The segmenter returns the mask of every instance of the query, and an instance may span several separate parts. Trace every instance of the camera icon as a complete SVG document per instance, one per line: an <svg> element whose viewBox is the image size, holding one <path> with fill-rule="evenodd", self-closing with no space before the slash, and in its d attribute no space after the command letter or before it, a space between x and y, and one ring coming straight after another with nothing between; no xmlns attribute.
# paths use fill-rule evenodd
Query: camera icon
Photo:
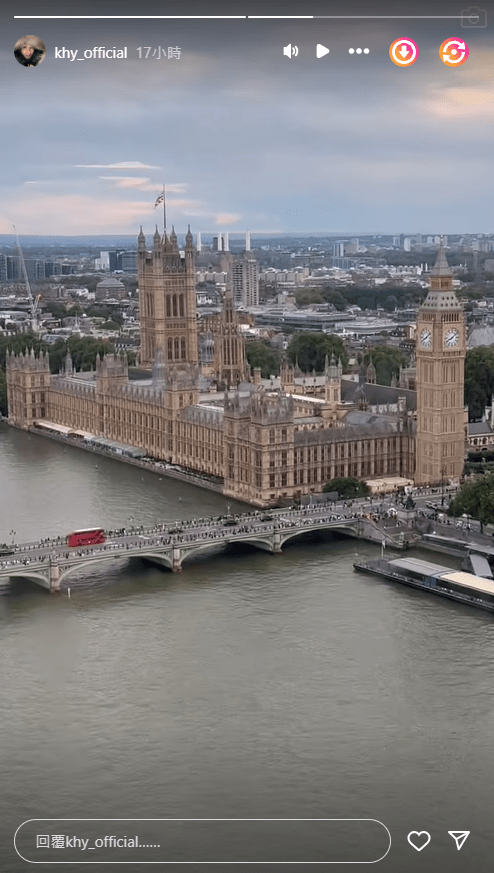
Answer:
<svg viewBox="0 0 494 873"><path fill-rule="evenodd" d="M486 10L483 10L478 7L473 6L468 9L461 11L461 26L464 28L475 28L480 27L485 28L487 24L487 15Z"/></svg>

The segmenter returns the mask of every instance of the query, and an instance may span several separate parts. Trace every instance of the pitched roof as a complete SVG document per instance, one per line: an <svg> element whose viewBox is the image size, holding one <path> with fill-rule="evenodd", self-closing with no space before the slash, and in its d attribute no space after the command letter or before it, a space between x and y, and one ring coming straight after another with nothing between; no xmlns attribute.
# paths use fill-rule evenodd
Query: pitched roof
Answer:
<svg viewBox="0 0 494 873"><path fill-rule="evenodd" d="M431 271L430 275L445 277L449 277L453 275L453 273L448 263L445 252L443 244L442 237L441 240L435 264Z"/></svg>

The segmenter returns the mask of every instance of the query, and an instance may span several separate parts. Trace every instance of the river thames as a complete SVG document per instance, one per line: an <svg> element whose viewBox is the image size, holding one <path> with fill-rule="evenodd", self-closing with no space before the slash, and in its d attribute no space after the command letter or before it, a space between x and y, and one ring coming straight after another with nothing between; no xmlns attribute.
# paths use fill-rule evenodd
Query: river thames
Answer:
<svg viewBox="0 0 494 873"><path fill-rule="evenodd" d="M187 562L179 575L137 561L102 564L70 580L71 595L53 595L19 579L0 599L2 686L0 718L2 869L13 873L33 868L14 852L14 833L25 819L64 818L139 819L180 818L378 819L390 830L391 852L375 868L394 872L491 870L492 753L494 740L494 641L492 616L354 572L355 556L378 556L376 546L328 534L291 543L279 556L231 546L228 551ZM29 541L91 526L118 528L139 523L144 525L226 513L227 503L220 495L0 425L1 542ZM418 853L406 842L409 831L428 831L432 840ZM448 830L472 831L460 852ZM139 863L115 864L106 869L145 870ZM213 870L216 865L183 867L174 864L160 869ZM346 834L348 859L353 862L352 837ZM275 869L316 870L303 864ZM283 843L278 858L289 861ZM248 509L231 501L232 512ZM54 869L75 869L61 862ZM314 857L326 857L320 845ZM351 863L340 869L363 869Z"/></svg>

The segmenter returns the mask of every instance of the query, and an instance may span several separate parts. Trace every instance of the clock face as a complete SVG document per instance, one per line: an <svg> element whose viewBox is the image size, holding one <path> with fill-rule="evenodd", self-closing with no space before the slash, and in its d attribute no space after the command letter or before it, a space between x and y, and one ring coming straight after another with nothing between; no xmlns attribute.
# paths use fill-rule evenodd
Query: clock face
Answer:
<svg viewBox="0 0 494 873"><path fill-rule="evenodd" d="M431 347L432 337L431 330L424 328L420 334L420 338L421 346L427 349Z"/></svg>
<svg viewBox="0 0 494 873"><path fill-rule="evenodd" d="M460 335L458 329L452 328L447 330L444 336L444 342L447 348L452 348L459 344Z"/></svg>

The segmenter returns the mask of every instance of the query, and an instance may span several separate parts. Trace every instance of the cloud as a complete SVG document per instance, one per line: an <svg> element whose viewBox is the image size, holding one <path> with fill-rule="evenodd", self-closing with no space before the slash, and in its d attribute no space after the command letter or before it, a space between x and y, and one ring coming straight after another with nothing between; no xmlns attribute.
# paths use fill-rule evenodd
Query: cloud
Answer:
<svg viewBox="0 0 494 873"><path fill-rule="evenodd" d="M159 186L150 182L150 178L136 177L114 176L99 176L100 179L114 183L114 186L121 189L136 188L145 191L155 191L159 190Z"/></svg>
<svg viewBox="0 0 494 873"><path fill-rule="evenodd" d="M47 185L51 187L55 185L67 185L66 180L57 179L59 180L52 180L47 179L43 180L25 180L23 184L28 185ZM70 183L80 185L80 182Z"/></svg>
<svg viewBox="0 0 494 873"><path fill-rule="evenodd" d="M43 216L43 234L58 234L62 232L68 235L74 234L115 233L133 233L152 208L152 203L147 201L136 201L107 198L103 199L92 195L70 194L52 194L33 188L33 195L28 201L18 200L10 205L10 213L14 222L25 233L39 233L39 216Z"/></svg>
<svg viewBox="0 0 494 873"><path fill-rule="evenodd" d="M148 177L140 177L118 176L99 176L99 178L105 181L109 181L115 183L115 187L124 189L129 188L138 188L144 191L154 191L158 194L161 189L161 184L152 182ZM187 187L185 183L177 183L175 184L166 185L167 201L169 193L183 193Z"/></svg>
<svg viewBox="0 0 494 873"><path fill-rule="evenodd" d="M448 89L439 93L430 103L428 107L431 114L441 116L450 116L456 119L460 117L485 123L488 117L492 120L494 112L494 93L491 87L462 86ZM473 128L473 135L477 136L477 129Z"/></svg>
<svg viewBox="0 0 494 873"><path fill-rule="evenodd" d="M72 235L87 234L113 234L137 232L138 226L146 221L154 223L160 212L154 209L155 196L132 200L132 188L127 199L123 193L110 190L103 195L96 191L85 193L70 191L56 192L34 184L30 189L30 196L21 198L13 194L9 197L4 195L2 215L9 215L9 220L4 221L4 230L0 219L0 233L10 233L12 221L21 229L23 234L35 234L40 232L40 216L43 216L43 233ZM167 201L167 213L177 227L186 222L186 215L200 208L201 204L197 201L170 197ZM141 194L142 189L138 187L137 191Z"/></svg>
<svg viewBox="0 0 494 873"><path fill-rule="evenodd" d="M242 216L234 213L221 212L214 217L215 224L219 226L224 225L229 225L238 223L241 220Z"/></svg>
<svg viewBox="0 0 494 873"><path fill-rule="evenodd" d="M76 168L85 168L108 169L117 169L121 170L128 169L161 169L161 167L146 164L136 161L127 161L118 163L103 165L75 165Z"/></svg>

